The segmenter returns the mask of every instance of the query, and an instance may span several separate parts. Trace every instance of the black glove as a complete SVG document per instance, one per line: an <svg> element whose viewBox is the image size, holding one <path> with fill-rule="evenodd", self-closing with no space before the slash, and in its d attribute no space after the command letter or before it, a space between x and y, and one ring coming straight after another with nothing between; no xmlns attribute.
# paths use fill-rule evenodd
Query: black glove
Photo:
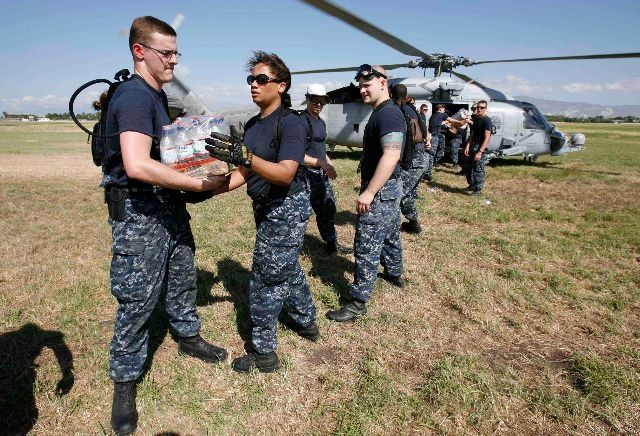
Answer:
<svg viewBox="0 0 640 436"><path fill-rule="evenodd" d="M251 167L252 158L253 154L242 141L242 139L237 133L234 126L231 126L231 136L221 134L215 132L211 134L211 138L204 139L208 145L204 146L211 156L219 160L233 164L237 166L240 165L247 167Z"/></svg>

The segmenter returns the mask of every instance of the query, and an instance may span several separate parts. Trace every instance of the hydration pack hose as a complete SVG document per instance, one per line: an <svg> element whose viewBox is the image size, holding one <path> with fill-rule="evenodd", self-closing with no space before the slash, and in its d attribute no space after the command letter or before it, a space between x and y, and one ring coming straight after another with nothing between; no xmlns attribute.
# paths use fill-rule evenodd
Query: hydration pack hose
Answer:
<svg viewBox="0 0 640 436"><path fill-rule="evenodd" d="M72 95L69 102L69 114L76 125L90 136L97 136L103 138L118 136L120 132L108 135L96 135L80 123L75 114L73 108L75 100L80 93L89 87L99 83L104 83L109 85L108 96L109 101L115 89L112 87L115 83L105 79L95 79L79 87ZM115 74L114 79L118 84L122 83L128 79L130 74L127 68L119 71ZM106 106L101 109L101 121L106 118Z"/></svg>

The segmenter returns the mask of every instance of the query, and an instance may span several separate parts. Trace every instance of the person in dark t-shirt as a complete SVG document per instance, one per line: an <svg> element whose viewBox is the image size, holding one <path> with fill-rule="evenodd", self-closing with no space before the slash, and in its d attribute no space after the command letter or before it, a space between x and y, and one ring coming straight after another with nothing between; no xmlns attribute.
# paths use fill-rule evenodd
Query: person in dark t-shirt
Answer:
<svg viewBox="0 0 640 436"><path fill-rule="evenodd" d="M306 124L308 141L304 159L304 172L309 185L311 205L316 215L316 221L321 237L326 242L325 251L330 254L338 252L337 235L335 227L336 211L336 200L331 180L336 178L337 174L327 153L325 141L327 135L325 121L319 116L323 108L329 101L324 85L316 83L308 85L306 95L307 107L301 114Z"/></svg>
<svg viewBox="0 0 640 436"><path fill-rule="evenodd" d="M406 133L406 121L401 111L389 98L386 73L382 67L363 64L358 70L355 78L358 82L364 103L372 105L373 110L365 127L363 139L363 153L361 163L361 182L360 193L356 201L356 235L354 239L354 253L355 257L354 278L350 293L351 301L336 310L330 310L326 316L335 322L349 322L366 314L366 304L370 298L377 275L378 264L382 264L384 272L380 277L399 287L402 287L402 248L400 238L400 200L402 196L402 186L399 163Z"/></svg>
<svg viewBox="0 0 640 436"><path fill-rule="evenodd" d="M194 242L185 203L185 195L178 190L202 193L219 187L224 179L217 177L199 179L178 172L160 162L158 142L162 126L170 123L167 108L167 97L161 87L173 79L173 71L178 59L175 29L155 17L146 16L134 19L130 30L129 44L134 64L134 77L119 85L108 106L105 133L110 136L106 142L106 159L103 182L112 230L111 292L119 302L109 356L109 376L114 382L111 425L116 434L130 434L136 429L138 417L135 401L135 387L146 362L149 333L149 319L161 295L166 290L165 306L171 326L178 338L180 354L190 355L210 363L219 362L227 358L226 350L207 343L200 335L200 323L196 309L197 286L194 259Z"/></svg>
<svg viewBox="0 0 640 436"><path fill-rule="evenodd" d="M316 310L305 275L299 263L299 257L307 224L312 211L305 180L300 167L304 162L307 135L304 122L298 113L282 106L284 96L291 86L291 74L284 62L275 54L256 50L247 63L248 77L252 99L260 109L260 113L246 122L243 142L235 143L241 157L229 158L229 162L240 165L238 170L229 175L221 188L216 190L216 194L233 190L247 183L247 194L252 198L254 219L256 224L256 236L249 287L249 309L252 323L251 346L246 355L233 359L232 370L245 373L255 369L261 372L273 372L279 368L279 359L276 350L277 321L283 306L286 311L285 324L303 338L316 342L320 336L316 320ZM216 141L206 140L210 145Z"/></svg>
<svg viewBox="0 0 640 436"><path fill-rule="evenodd" d="M488 103L484 100L479 100L476 105L477 115L474 121L471 133L465 147L464 153L469 160L467 168L467 180L469 184L467 188L472 194L479 195L483 189L485 178L486 150L492 133L492 123L491 118L487 116Z"/></svg>
<svg viewBox="0 0 640 436"><path fill-rule="evenodd" d="M426 159L424 143L424 139L427 135L426 130L422 132L422 126L420 126L420 142L413 143L413 134L408 132L404 139L411 142L414 148L411 165L408 169L401 168L401 177L403 188L403 193L400 205L401 214L409 221L401 223L401 229L409 233L419 233L422 231L421 226L418 220L418 211L415 204L418 185L426 169ZM394 102L402 111L407 116L411 119L418 121L418 125L420 125L417 111L414 106L408 103L407 90L406 86L402 84L395 84L391 90L391 95Z"/></svg>
<svg viewBox="0 0 640 436"><path fill-rule="evenodd" d="M448 120L449 115L445 112L446 108L444 104L436 104L436 111L429 120L429 131L431 135L431 139L432 147L431 152L433 157L434 165L436 167L444 154L445 142L445 137L441 132L442 123Z"/></svg>

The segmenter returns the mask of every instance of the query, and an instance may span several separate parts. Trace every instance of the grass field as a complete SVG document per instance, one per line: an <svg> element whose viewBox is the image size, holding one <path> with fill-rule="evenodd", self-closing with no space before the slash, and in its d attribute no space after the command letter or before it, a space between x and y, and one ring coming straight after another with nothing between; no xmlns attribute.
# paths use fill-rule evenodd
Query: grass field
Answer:
<svg viewBox="0 0 640 436"><path fill-rule="evenodd" d="M351 326L331 323L322 316L348 292L353 266L353 256L325 256L313 217L310 223L301 261L318 307L322 341L310 344L283 328L279 330L279 353L284 365L276 375L236 375L227 363L215 367L178 354L162 309L153 316L150 366L138 388L139 434L536 434L640 434L640 125L557 124L562 131L586 133L586 150L561 157L543 157L534 165L518 159L495 160L487 170L486 195L481 199L463 194L466 182L447 168L435 171L435 183L420 185L418 203L425 232L419 235L403 235L406 287L402 290L377 282L367 316ZM107 374L107 359L116 304L109 291L110 231L99 185L100 171L92 163L85 135L71 123L1 123L0 135L0 414L28 415L33 421L32 434L108 434L112 387ZM204 337L226 347L234 358L242 353L248 326L246 299L254 233L249 199L243 190L190 207L197 248L198 302ZM359 153L336 149L339 240L345 246L352 244ZM73 366L74 382L68 394L56 395L56 385Z"/></svg>

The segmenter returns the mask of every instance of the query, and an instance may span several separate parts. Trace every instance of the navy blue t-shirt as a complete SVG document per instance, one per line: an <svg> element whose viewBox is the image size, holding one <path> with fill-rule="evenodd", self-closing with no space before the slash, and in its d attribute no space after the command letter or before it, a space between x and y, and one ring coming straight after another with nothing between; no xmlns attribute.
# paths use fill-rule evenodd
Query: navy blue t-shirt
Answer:
<svg viewBox="0 0 640 436"><path fill-rule="evenodd" d="M385 135L392 132L401 132L406 135L406 122L404 116L399 108L390 100L386 100L374 109L365 127L363 139L363 154L361 164L361 177L363 181L370 181L374 174L380 159L383 153L381 138ZM400 172L400 168L397 164L392 175L398 176Z"/></svg>
<svg viewBox="0 0 640 436"><path fill-rule="evenodd" d="M305 110L302 114L306 129L307 135L309 135L309 123L311 126L311 142L307 142L307 147L305 152L308 156L321 159L326 161L326 147L325 140L327 135L325 122L320 118L316 119ZM309 122L306 122L308 118Z"/></svg>
<svg viewBox="0 0 640 436"><path fill-rule="evenodd" d="M163 125L171 124L167 109L167 97L163 90L158 92L137 75L133 75L131 79L120 85L116 90L109 104L107 113L105 130L106 134L119 133L130 131L138 132L157 139L151 150L151 158L160 161L159 147L157 146ZM118 136L106 138L106 162L104 171L107 178L104 188L113 187L123 188L128 187L147 188L151 185L135 180L128 180L124 168L118 134Z"/></svg>
<svg viewBox="0 0 640 436"><path fill-rule="evenodd" d="M432 115L429 122L429 132L432 134L440 134L441 125L449 116L445 113L437 112Z"/></svg>
<svg viewBox="0 0 640 436"><path fill-rule="evenodd" d="M491 132L492 128L492 122L490 117L486 116L480 117L475 119L472 131L472 137L473 135L472 144L483 144L485 137L485 132L487 131Z"/></svg>
<svg viewBox="0 0 640 436"><path fill-rule="evenodd" d="M306 122L297 113L289 113L282 117L280 122L281 140L279 154L276 154L274 143L276 135L276 125L279 115L284 108L281 107L265 118L261 118L257 115L250 119L245 126L244 141L247 147L254 155L271 162L278 162L286 160L291 160L303 165L306 145ZM247 193L252 199L273 198L280 198L290 196L305 189L304 181L300 172L297 172L293 180L289 186L279 186L271 183L262 178L254 172L250 172L247 182Z"/></svg>

